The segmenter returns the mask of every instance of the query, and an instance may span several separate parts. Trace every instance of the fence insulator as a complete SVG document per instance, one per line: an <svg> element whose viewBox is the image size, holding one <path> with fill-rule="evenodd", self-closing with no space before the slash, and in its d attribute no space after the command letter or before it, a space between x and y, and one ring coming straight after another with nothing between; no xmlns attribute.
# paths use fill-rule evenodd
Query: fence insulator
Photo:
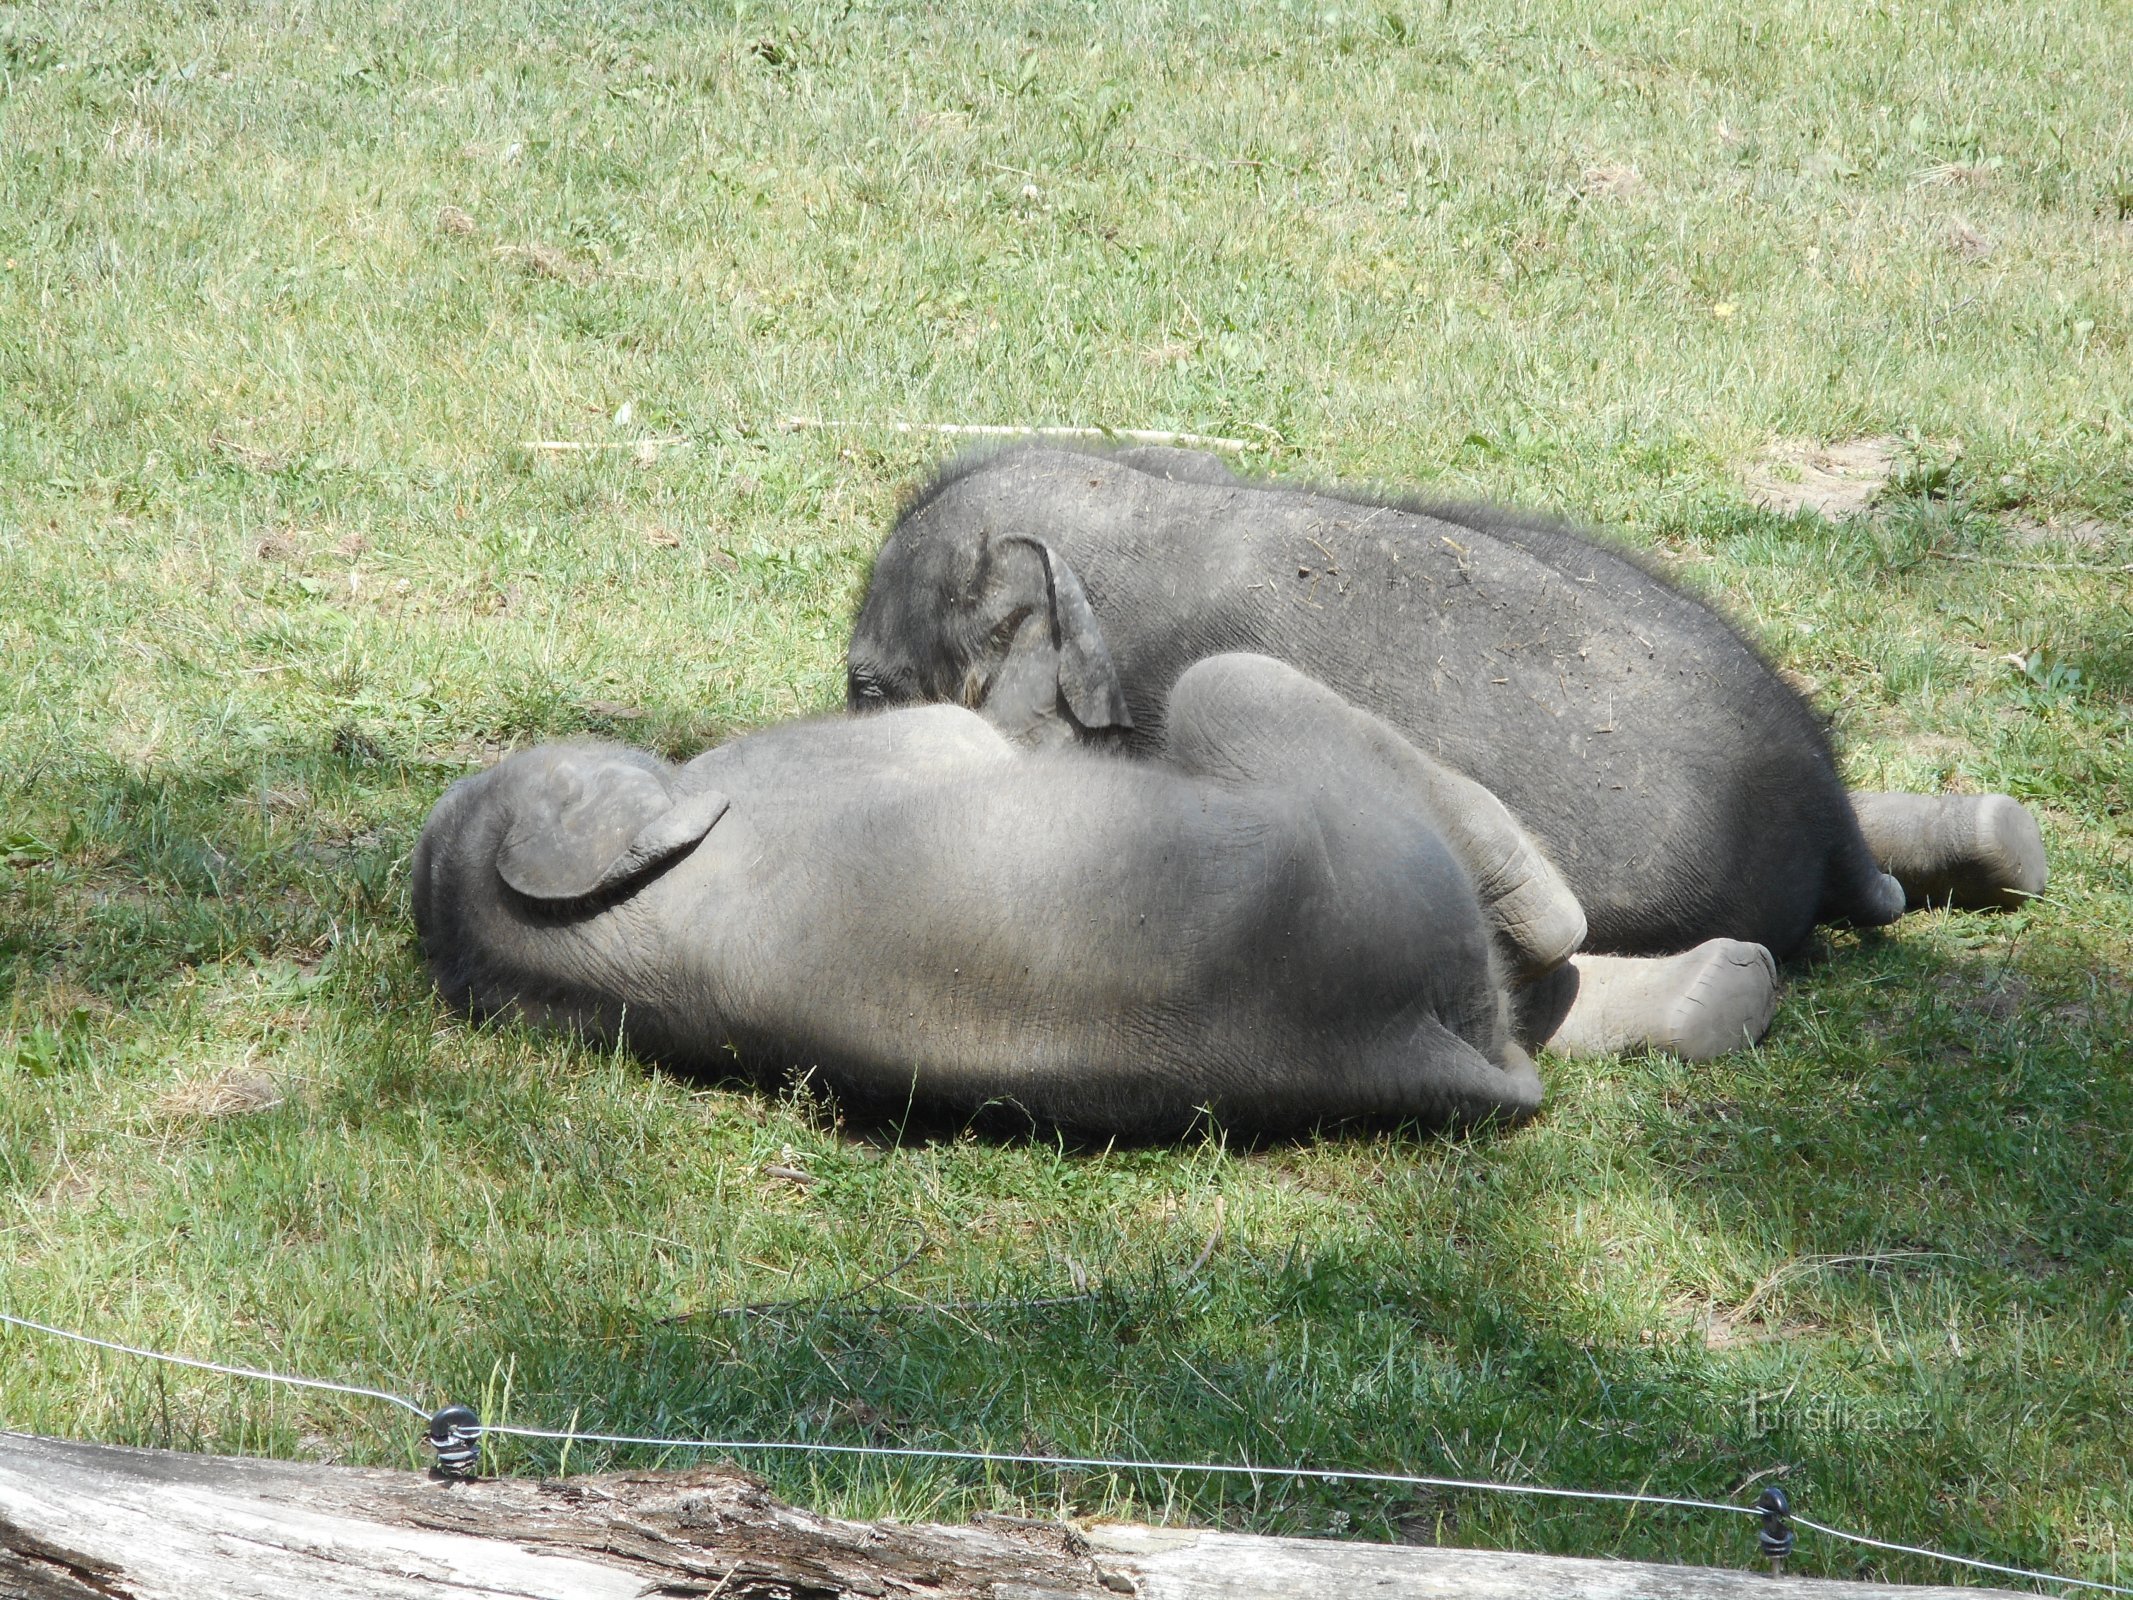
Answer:
<svg viewBox="0 0 2133 1600"><path fill-rule="evenodd" d="M479 1460L482 1425L476 1412L464 1405L451 1405L437 1411L430 1418L424 1442L436 1453L438 1469L450 1477L472 1476Z"/></svg>
<svg viewBox="0 0 2133 1600"><path fill-rule="evenodd" d="M1782 1488L1773 1485L1765 1489L1759 1497L1756 1507L1762 1518L1758 1539L1760 1552L1772 1565L1773 1572L1777 1571L1794 1548L1796 1533L1789 1521L1790 1509L1789 1499Z"/></svg>

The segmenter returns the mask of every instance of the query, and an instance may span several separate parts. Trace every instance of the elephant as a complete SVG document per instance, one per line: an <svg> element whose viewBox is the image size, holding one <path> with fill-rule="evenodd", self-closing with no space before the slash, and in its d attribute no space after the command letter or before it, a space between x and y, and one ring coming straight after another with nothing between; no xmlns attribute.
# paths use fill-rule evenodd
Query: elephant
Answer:
<svg viewBox="0 0 2133 1600"><path fill-rule="evenodd" d="M1295 669L1261 656L1224 653L1190 665L1165 694L1159 747L1143 762L1076 747L1024 751L969 709L941 704L772 725L678 764L608 743L564 743L523 750L446 791L427 820L410 863L412 915L437 989L458 1010L564 1028L694 1071L805 1072L856 1108L999 1113L1097 1138L1173 1135L1208 1114L1239 1128L1281 1131L1367 1118L1462 1128L1531 1115L1542 1085L1519 1033L1554 1027L1563 963L1586 935L1582 909L1530 837L1492 795Z"/></svg>
<svg viewBox="0 0 2133 1600"><path fill-rule="evenodd" d="M1141 755L1162 745L1166 692L1199 658L1230 651L1260 652L1296 667L1501 800L1560 872L1588 917L1590 955L1674 959L1617 972L1581 955L1579 967L1611 973L1616 1020L1563 1036L1588 1048L1616 1048L1682 999L1681 982L1710 982L1712 961L1737 967L1736 992L1800 948L1818 922L1880 927L1919 904L2016 905L2042 891L2047 872L2037 823L2012 797L1847 794L1824 723L1726 619L1619 550L1555 520L1496 507L1369 495L1241 478L1207 454L1154 447L1104 453L1032 444L951 462L909 502L879 551L847 646L848 709L859 713L929 700L961 703L1022 744L1086 743ZM1725 1037L1759 1028L1739 995Z"/></svg>

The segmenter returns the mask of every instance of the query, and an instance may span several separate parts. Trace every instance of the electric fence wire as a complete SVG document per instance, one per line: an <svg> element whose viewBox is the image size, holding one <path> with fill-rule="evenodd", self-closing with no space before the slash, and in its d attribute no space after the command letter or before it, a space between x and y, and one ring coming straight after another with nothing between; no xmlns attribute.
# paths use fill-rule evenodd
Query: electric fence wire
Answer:
<svg viewBox="0 0 2133 1600"><path fill-rule="evenodd" d="M1029 1454L912 1446L857 1445L807 1441L682 1439L460 1422L440 1439L437 1421L451 1414L473 1416L458 1406L434 1413L401 1395L384 1390L181 1356L94 1337L0 1311L0 1323L120 1354L218 1374L387 1402L432 1424L428 1442L441 1453L491 1435L560 1442L723 1453L789 1453L851 1457L920 1459L990 1465L1294 1479L1498 1493L1583 1501L1628 1503L1767 1518L1767 1507L1622 1491L1580 1489L1349 1469ZM1849 1543L2036 1582L2133 1597L2133 1587L2028 1569L1870 1537L1788 1512L1784 1514L1797 1526Z"/></svg>
<svg viewBox="0 0 2133 1600"><path fill-rule="evenodd" d="M939 1460L991 1465L1014 1465L1074 1469L1194 1473L1203 1475L1377 1483L1402 1486L1486 1491L1583 1500L1611 1501L1760 1516L1758 1508L1727 1503L1617 1491L1571 1489L1357 1470L1227 1463L1175 1462L1128 1458L1056 1456L915 1446L846 1445L811 1442L655 1438L540 1429L501 1424L481 1428L483 1433L544 1440L727 1452L778 1452Z"/></svg>
<svg viewBox="0 0 2133 1600"><path fill-rule="evenodd" d="M408 1399L391 1392L325 1380L293 1376L261 1369L234 1366L113 1342L0 1312L0 1322L105 1350L178 1366L300 1388L328 1391L383 1401L400 1407L427 1421L432 1413Z"/></svg>

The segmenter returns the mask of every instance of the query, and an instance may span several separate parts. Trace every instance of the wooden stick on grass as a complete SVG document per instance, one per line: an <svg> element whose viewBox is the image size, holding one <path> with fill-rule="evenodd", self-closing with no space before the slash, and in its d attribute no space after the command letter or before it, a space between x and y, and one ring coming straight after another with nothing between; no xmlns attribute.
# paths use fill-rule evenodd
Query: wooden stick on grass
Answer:
<svg viewBox="0 0 2133 1600"><path fill-rule="evenodd" d="M1251 448L1249 440L1179 431L1068 426L1055 427L994 424L918 423L899 421L869 423L788 416L778 424L782 430L862 431L873 427L901 433L926 433L961 436L1054 438L1121 441L1136 444L1188 447L1237 452Z"/></svg>
<svg viewBox="0 0 2133 1600"><path fill-rule="evenodd" d="M690 448L696 441L685 436L603 441L542 440L521 440L519 448L535 453L585 453L620 450L631 451L642 458L656 455L659 450Z"/></svg>
<svg viewBox="0 0 2133 1600"><path fill-rule="evenodd" d="M2064 572L2110 575L2133 572L2133 562L2117 567L2087 563L2022 560L1991 555L1933 550L1927 553L1935 558L1955 562L1994 566L2031 571Z"/></svg>

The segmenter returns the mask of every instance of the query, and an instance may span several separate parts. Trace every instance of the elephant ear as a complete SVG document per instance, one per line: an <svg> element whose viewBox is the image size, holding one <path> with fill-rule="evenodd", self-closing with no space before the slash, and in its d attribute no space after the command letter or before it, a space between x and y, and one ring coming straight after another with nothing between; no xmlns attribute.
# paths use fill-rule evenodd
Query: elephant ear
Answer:
<svg viewBox="0 0 2133 1600"><path fill-rule="evenodd" d="M1062 557L1041 540L1017 534L1002 542L1029 544L1038 554L1045 569L1053 639L1058 655L1057 688L1075 719L1084 729L1131 729L1134 725L1107 642L1078 575Z"/></svg>
<svg viewBox="0 0 2133 1600"><path fill-rule="evenodd" d="M726 796L711 789L673 799L661 777L644 769L610 763L596 769L591 784L583 772L567 771L520 808L498 851L497 868L506 886L533 900L552 902L580 900L603 894L666 863L696 846L730 806Z"/></svg>

